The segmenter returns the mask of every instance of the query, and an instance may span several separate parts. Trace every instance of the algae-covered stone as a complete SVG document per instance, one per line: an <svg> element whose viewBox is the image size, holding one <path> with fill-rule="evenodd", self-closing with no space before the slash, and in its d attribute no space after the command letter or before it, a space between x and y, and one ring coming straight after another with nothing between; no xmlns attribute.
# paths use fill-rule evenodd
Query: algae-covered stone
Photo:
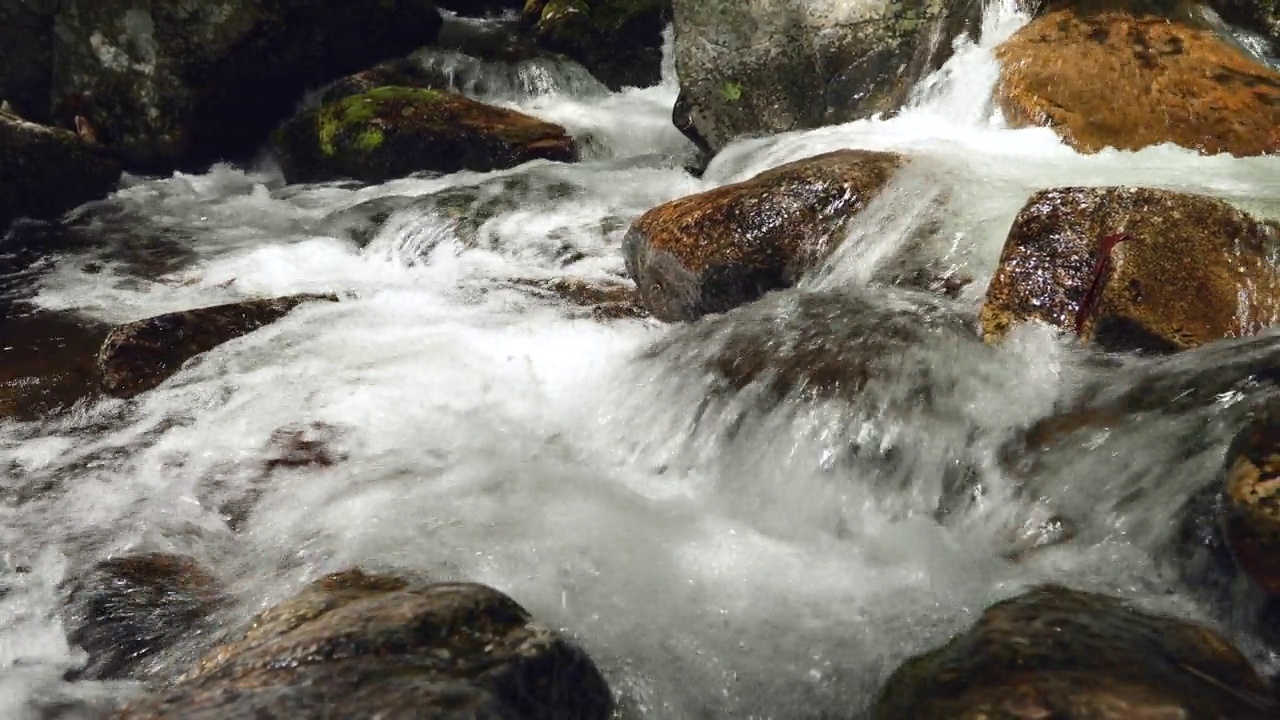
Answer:
<svg viewBox="0 0 1280 720"><path fill-rule="evenodd" d="M904 160L897 154L858 150L841 150L784 164L741 182L675 200L651 209L633 223L622 244L628 271L636 282L645 304L656 318L670 321L695 319L707 313L722 312L760 297L765 292L790 286L827 257L842 241L841 230L885 185Z"/></svg>
<svg viewBox="0 0 1280 720"><path fill-rule="evenodd" d="M1088 153L1109 147L1132 150L1169 142L1207 154L1226 153L1242 157L1280 152L1280 73L1250 57L1191 15L1168 15L1154 3L1137 4L1134 9L1095 9L1094 4L1071 2L1027 24L996 50L1002 67L996 98L1012 125L1049 125L1072 147Z"/></svg>
<svg viewBox="0 0 1280 720"><path fill-rule="evenodd" d="M452 172L463 170L487 171L511 167L536 159L569 162L577 160L577 145L562 127L513 111L490 106L451 92L417 88L383 87L327 104L294 118L276 134L276 149L286 177L290 182L310 182L349 177L366 182L380 182L421 171Z"/></svg>
<svg viewBox="0 0 1280 720"><path fill-rule="evenodd" d="M611 690L591 659L580 649L532 619L524 608L497 590L473 583L425 583L353 570L324 577L293 598L260 614L241 640L214 649L170 689L121 709L115 720L282 718L325 720L332 718L423 718L555 720L606 720L614 707Z"/></svg>
<svg viewBox="0 0 1280 720"><path fill-rule="evenodd" d="M121 175L120 163L97 147L87 144L73 133L28 122L0 110L0 235L18 217L45 218L55 217L77 206L105 195L114 188Z"/></svg>
<svg viewBox="0 0 1280 720"><path fill-rule="evenodd" d="M1195 347L1224 338L1254 335L1280 321L1280 269L1274 261L1280 251L1280 224L1257 219L1223 201L1210 197L1149 188L1099 188L1068 187L1043 190L1033 195L1015 218L981 312L984 335L994 340L1004 336L1013 325L1034 318L1113 350L1174 351Z"/></svg>
<svg viewBox="0 0 1280 720"><path fill-rule="evenodd" d="M901 108L916 83L950 56L955 38L963 32L975 33L979 29L983 3L973 0L674 0L675 52L681 90L687 99L693 126L715 152L736 138L837 124Z"/></svg>
<svg viewBox="0 0 1280 720"><path fill-rule="evenodd" d="M1054 586L1044 586L989 607L973 627L938 649L907 661L890 677L873 711L875 720L1008 720L1038 718L1061 720L1173 719L1196 720L1262 720L1276 717L1277 707L1267 684L1232 644L1214 631L1194 623L1137 610L1112 597Z"/></svg>
<svg viewBox="0 0 1280 720"><path fill-rule="evenodd" d="M251 153L277 123L287 116L306 90L432 42L442 20L430 0L211 0L64 0L56 16L51 99L63 124L80 114L99 132L100 140L138 167L157 169L198 164L225 157Z"/></svg>
<svg viewBox="0 0 1280 720"><path fill-rule="evenodd" d="M661 78L662 32L672 16L672 0L528 0L523 11L524 22L531 27L538 41L549 49L562 53L581 63L598 79L614 90L627 86L645 87L657 84Z"/></svg>

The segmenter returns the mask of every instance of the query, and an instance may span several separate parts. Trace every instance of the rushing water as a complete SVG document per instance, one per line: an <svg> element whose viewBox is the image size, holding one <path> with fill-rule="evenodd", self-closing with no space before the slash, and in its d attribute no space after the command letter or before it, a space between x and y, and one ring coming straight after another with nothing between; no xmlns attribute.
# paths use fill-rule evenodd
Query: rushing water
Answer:
<svg viewBox="0 0 1280 720"><path fill-rule="evenodd" d="M532 164L504 172L407 178L380 185L284 186L274 168L215 167L204 175L129 179L114 197L79 211L89 242L61 253L30 288L34 305L112 323L240 298L304 292L340 292L341 303L306 305L278 323L218 348L139 399L82 405L40 422L0 421L0 717L22 718L43 707L129 694L130 684L64 683L61 674L81 660L57 621L61 581L92 560L137 549L190 553L216 572L239 600L221 619L229 629L323 573L347 567L408 568L492 584L582 643L606 672L629 718L858 718L901 659L944 641L990 603L1044 579L1107 592L1223 627L1265 668L1273 661L1242 625L1181 585L1168 550L1180 504L1215 475L1226 441L1246 410L1273 392L1250 378L1280 354L1273 338L1230 343L1163 362L1101 359L1039 328L1024 328L998 349L967 333L1013 216L1033 190L1061 184L1141 184L1211 193L1268 216L1280 215L1280 159L1204 157L1173 147L1079 156L1045 129L1008 130L988 100L997 72L991 49L1027 20L1012 5L990 6L980 45L962 39L950 63L918 88L911 108L895 117L735 143L697 180L681 169L693 150L669 123L677 86L670 66L660 87L611 94L550 61L485 66L443 53L422 60L479 97L564 124L588 146L580 165ZM856 222L844 250L802 287L686 329L638 319L601 324L512 280L569 277L604 281L624 275L619 239L629 220L664 200L744 178L774 165L842 147L899 150L916 159ZM763 381L736 393L706 368L738 333L766 348L784 345L814 321L830 324L830 353L838 361L878 353L864 391L820 398L770 393ZM1136 388L1128 423L1076 438L1013 475L1000 452L1018 432L1073 398L1104 400ZM1010 528L1055 512L1075 523L1074 541L1009 562ZM955 302L883 286L888 278L922 269L974 278ZM273 465L281 428L326 441L333 465L298 468ZM986 492L937 520L954 478L967 472ZM962 318L924 333L911 320L926 312ZM231 527L221 510L236 502L252 508Z"/></svg>

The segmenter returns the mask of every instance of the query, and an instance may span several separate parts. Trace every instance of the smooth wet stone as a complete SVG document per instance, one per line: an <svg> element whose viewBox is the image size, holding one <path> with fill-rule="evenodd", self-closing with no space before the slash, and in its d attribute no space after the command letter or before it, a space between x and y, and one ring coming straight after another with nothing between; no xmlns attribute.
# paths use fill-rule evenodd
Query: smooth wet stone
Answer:
<svg viewBox="0 0 1280 720"><path fill-rule="evenodd" d="M983 3L969 0L674 0L675 55L681 90L689 106L691 123L716 153L735 139L838 124L898 110L906 103L913 86L950 58L955 38L966 31L974 38L980 33Z"/></svg>
<svg viewBox="0 0 1280 720"><path fill-rule="evenodd" d="M29 122L11 114L0 111L0 237L4 234L12 222L19 217L42 219L54 218L82 204L105 196L114 189L121 175L121 163L100 148L84 141L74 133Z"/></svg>
<svg viewBox="0 0 1280 720"><path fill-rule="evenodd" d="M420 718L542 720L605 720L614 705L608 684L584 652L536 622L514 600L487 586L468 583L423 584L392 576L366 574L358 569L323 577L297 596L259 615L242 640L214 649L179 681L156 696L128 705L112 717L116 720L203 719L284 717L300 719L355 718Z"/></svg>
<svg viewBox="0 0 1280 720"><path fill-rule="evenodd" d="M980 314L984 335L993 341L1002 338L1014 325L1031 320L1045 322L1109 350L1163 352L1184 350L1225 338L1255 335L1280 321L1280 268L1275 261L1280 245L1280 224L1255 218L1216 198L1157 189L1118 187L1066 187L1040 191L1031 197L1014 220Z"/></svg>
<svg viewBox="0 0 1280 720"><path fill-rule="evenodd" d="M518 112L487 105L453 92L417 88L381 87L363 94L351 96L306 112L287 122L275 136L276 152L288 182L314 182L344 178L376 183L424 171L447 173L470 170L483 172L513 167L537 159L574 163L578 158L577 144L562 127Z"/></svg>
<svg viewBox="0 0 1280 720"><path fill-rule="evenodd" d="M73 673L77 679L100 680L148 677L157 655L200 630L200 623L224 602L225 598L216 579L189 557L160 553L150 553L114 558L100 562L76 580L71 590L64 618L69 642L89 654L88 663Z"/></svg>
<svg viewBox="0 0 1280 720"><path fill-rule="evenodd" d="M672 0L528 0L523 7L523 21L541 45L576 60L610 89L617 90L627 87L648 87L658 84L661 79L663 31L672 18Z"/></svg>
<svg viewBox="0 0 1280 720"><path fill-rule="evenodd" d="M1242 430L1233 440L1225 456L1226 480L1222 521L1227 542L1236 560L1257 586L1270 595L1280 598L1280 416L1272 409Z"/></svg>
<svg viewBox="0 0 1280 720"><path fill-rule="evenodd" d="M516 286L530 289L540 294L554 297L575 308L586 310L592 318L602 322L621 319L635 319L648 317L648 311L641 305L636 287L632 283L592 281L576 278L553 278L549 279L520 279L512 281Z"/></svg>
<svg viewBox="0 0 1280 720"><path fill-rule="evenodd" d="M1278 709L1269 687L1240 652L1221 635L1199 624L1136 610L1116 598L1049 585L989 607L971 629L935 650L908 660L887 681L872 715L878 720L1258 720L1275 717Z"/></svg>
<svg viewBox="0 0 1280 720"><path fill-rule="evenodd" d="M28 313L0 306L0 419L11 418L27 421L37 420L99 393L98 373L95 363L97 352L110 328L67 313Z"/></svg>
<svg viewBox="0 0 1280 720"><path fill-rule="evenodd" d="M180 370L186 361L219 345L258 329L283 317L299 305L307 302L337 300L334 296L304 294L278 298L245 301L170 313L117 326L107 336L100 349L97 360L103 387L112 396L127 398L152 389Z"/></svg>
<svg viewBox="0 0 1280 720"><path fill-rule="evenodd" d="M1052 10L1020 29L995 51L1003 67L995 98L1013 126L1041 125L1053 128L1069 145L1085 153L1110 147L1129 151L1170 142L1206 154L1229 153L1236 156L1253 156L1280 152L1280 73L1245 54L1195 17L1184 3L1140 3L1059 2L1049 5Z"/></svg>
<svg viewBox="0 0 1280 720"><path fill-rule="evenodd" d="M722 312L756 299L766 292L791 286L830 255L844 239L842 230L885 186L905 160L897 154L861 150L841 150L781 165L741 182L671 201L648 211L632 224L622 243L627 269L653 316L664 321L694 320L708 313Z"/></svg>

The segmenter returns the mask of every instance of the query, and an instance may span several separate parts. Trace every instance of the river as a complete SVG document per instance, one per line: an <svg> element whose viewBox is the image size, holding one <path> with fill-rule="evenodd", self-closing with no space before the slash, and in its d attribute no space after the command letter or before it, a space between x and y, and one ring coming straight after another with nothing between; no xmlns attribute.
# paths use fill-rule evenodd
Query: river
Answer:
<svg viewBox="0 0 1280 720"><path fill-rule="evenodd" d="M1246 630L1182 584L1168 551L1181 504L1217 473L1225 446L1249 406L1275 393L1230 363L1280 359L1280 338L1231 342L1164 361L1101 358L1040 328L1023 328L997 349L968 338L929 339L895 349L896 366L855 398L768 400L751 391L725 396L701 364L710 335L736 322L773 322L774 333L797 333L796 306L844 294L875 307L910 307L917 295L878 283L893 268L927 268L974 278L947 309L974 317L1014 215L1034 190L1059 185L1145 185L1214 194L1267 217L1280 216L1280 158L1203 157L1177 147L1078 155L1047 129L1008 129L988 100L998 71L991 49L1028 19L1010 4L991 3L980 45L962 39L955 57L917 89L910 108L894 117L734 143L697 179L682 169L693 149L669 122L678 86L670 65L660 86L611 94L570 63L486 64L439 56L478 97L565 125L587 148L581 164L532 163L509 171L400 179L386 184L285 186L271 162L163 178L129 177L113 197L77 211L97 241L61 252L22 285L31 306L113 323L232 300L306 292L340 293L342 302L307 304L279 322L218 348L136 400L84 403L36 422L0 419L0 718L79 717L78 703L136 692L129 683L64 683L62 673L82 660L57 620L64 578L87 563L115 553L156 550L191 554L216 573L237 600L219 619L230 628L324 573L359 564L490 583L581 643L607 674L628 719L861 717L896 664L966 628L988 604L1043 580L1117 594L1147 607L1224 627L1263 670L1277 663ZM745 178L778 164L842 147L904 151L915 160L854 224L844 252L804 284L691 332L642 318L600 323L512 279L626 277L619 245L628 222L659 202ZM1018 493L999 452L1018 432L1075 397L1113 394L1156 377L1173 399L1210 376L1227 380L1207 397L1147 412L1046 454ZM1075 539L1012 562L1004 558L1010 526L1058 512L1075 523ZM934 516L949 471L974 467L986 494L939 523ZM324 442L331 463L298 467L276 464L281 430ZM368 201L394 196L418 198L363 234L351 220ZM232 524L223 510L238 502L249 509Z"/></svg>

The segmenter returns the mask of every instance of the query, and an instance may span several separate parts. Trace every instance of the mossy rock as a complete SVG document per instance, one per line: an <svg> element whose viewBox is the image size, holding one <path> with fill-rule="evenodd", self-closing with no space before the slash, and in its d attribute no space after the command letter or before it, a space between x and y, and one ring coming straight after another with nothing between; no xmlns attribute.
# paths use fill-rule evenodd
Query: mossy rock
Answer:
<svg viewBox="0 0 1280 720"><path fill-rule="evenodd" d="M614 90L629 86L644 87L657 84L661 80L662 31L672 17L672 0L527 0L522 18L541 44L554 51L562 53L583 64L596 78Z"/></svg>
<svg viewBox="0 0 1280 720"><path fill-rule="evenodd" d="M570 162L578 160L577 145L562 127L517 112L486 105L452 92L416 88L381 87L362 94L344 98L305 113L286 123L275 136L276 150L288 182L317 182L345 177L375 184L421 171L449 173L465 170L486 171L509 168L537 159Z"/></svg>

